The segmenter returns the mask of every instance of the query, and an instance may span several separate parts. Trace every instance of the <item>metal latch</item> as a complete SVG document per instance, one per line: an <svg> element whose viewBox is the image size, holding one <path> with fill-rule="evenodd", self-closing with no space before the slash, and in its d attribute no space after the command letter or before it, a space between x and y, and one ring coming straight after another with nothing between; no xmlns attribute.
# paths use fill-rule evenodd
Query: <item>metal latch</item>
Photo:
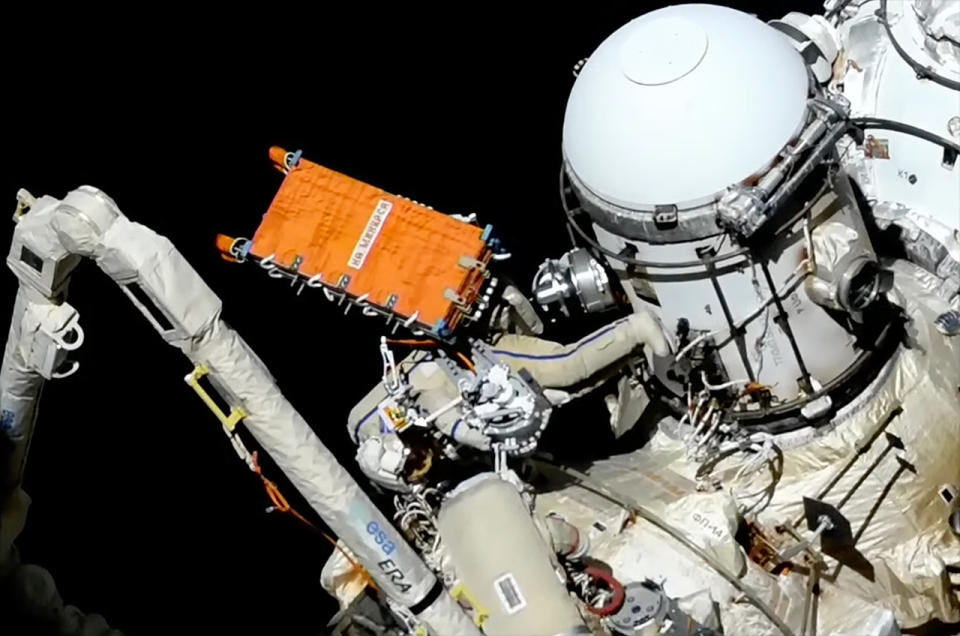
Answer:
<svg viewBox="0 0 960 636"><path fill-rule="evenodd" d="M654 209L654 223L657 228L663 230L676 228L678 224L678 210L676 205L671 204L669 205L656 205Z"/></svg>

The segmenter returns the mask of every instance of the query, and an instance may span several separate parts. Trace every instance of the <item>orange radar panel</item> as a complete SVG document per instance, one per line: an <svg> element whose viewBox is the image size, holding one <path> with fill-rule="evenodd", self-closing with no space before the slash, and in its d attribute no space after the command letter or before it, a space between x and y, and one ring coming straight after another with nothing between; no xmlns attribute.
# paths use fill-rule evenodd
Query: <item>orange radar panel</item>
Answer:
<svg viewBox="0 0 960 636"><path fill-rule="evenodd" d="M233 260L255 259L275 277L298 279L304 286L325 288L329 298L332 293L364 308L364 314L377 313L403 322L407 327L425 330L441 338L449 336L461 320L473 312L487 276L487 266L492 256L489 227L480 228L309 161L275 146L269 156L286 175L251 242L220 236L217 247Z"/></svg>

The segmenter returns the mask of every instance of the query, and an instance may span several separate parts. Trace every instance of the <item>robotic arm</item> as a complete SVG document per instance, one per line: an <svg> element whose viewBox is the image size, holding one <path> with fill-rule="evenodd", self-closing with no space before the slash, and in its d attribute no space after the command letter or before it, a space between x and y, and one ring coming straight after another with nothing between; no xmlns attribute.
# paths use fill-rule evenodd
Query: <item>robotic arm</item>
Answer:
<svg viewBox="0 0 960 636"><path fill-rule="evenodd" d="M119 286L166 342L180 349L196 367L186 379L217 416L241 457L247 458L241 443L232 433L240 420L328 525L341 537L396 607L405 608L436 633L480 633L442 585L354 481L279 390L266 367L239 335L220 319L221 302L168 239L126 218L110 198L95 188L83 186L60 201L48 196L35 199L23 190L18 197L17 223L8 263L21 282L0 374L0 426L11 443L11 469L3 476L4 502L0 526L0 565L12 562L12 543L22 528L27 502L20 488L26 455L36 419L38 401L44 380L71 375L78 367L67 356L84 342L76 311L65 300L69 276L81 257L91 258ZM199 382L203 376L231 409L225 414Z"/></svg>

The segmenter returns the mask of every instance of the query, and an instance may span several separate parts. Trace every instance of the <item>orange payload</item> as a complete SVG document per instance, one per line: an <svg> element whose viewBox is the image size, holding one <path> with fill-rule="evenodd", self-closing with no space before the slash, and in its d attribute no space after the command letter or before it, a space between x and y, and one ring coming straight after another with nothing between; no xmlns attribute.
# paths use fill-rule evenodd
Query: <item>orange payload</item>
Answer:
<svg viewBox="0 0 960 636"><path fill-rule="evenodd" d="M356 302L405 319L415 315L419 326L442 336L454 328L479 295L491 254L482 229L301 158L288 172L253 239L249 254L258 260L273 256L271 261L284 270L320 282ZM285 171L289 155L282 148L271 148L270 157Z"/></svg>

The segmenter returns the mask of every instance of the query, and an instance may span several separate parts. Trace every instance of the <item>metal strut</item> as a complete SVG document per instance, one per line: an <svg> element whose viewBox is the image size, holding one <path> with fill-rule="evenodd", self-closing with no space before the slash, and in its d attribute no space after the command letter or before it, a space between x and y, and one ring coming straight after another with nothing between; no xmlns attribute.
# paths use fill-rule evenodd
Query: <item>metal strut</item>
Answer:
<svg viewBox="0 0 960 636"><path fill-rule="evenodd" d="M772 298L777 310L778 314L774 321L778 325L789 340L793 353L801 372L800 387L806 393L812 393L814 389L811 382L811 378L802 356L789 323L788 314L784 308L780 297L768 268L766 262L758 258L755 259L759 263L770 291Z"/></svg>
<svg viewBox="0 0 960 636"><path fill-rule="evenodd" d="M737 348L748 377L751 382L756 382L756 377L748 356L745 338L745 326L739 326L734 322L731 312L716 275L715 261L712 257L710 249L697 252L709 276L710 280L721 306L728 326L729 332L736 342Z"/></svg>

